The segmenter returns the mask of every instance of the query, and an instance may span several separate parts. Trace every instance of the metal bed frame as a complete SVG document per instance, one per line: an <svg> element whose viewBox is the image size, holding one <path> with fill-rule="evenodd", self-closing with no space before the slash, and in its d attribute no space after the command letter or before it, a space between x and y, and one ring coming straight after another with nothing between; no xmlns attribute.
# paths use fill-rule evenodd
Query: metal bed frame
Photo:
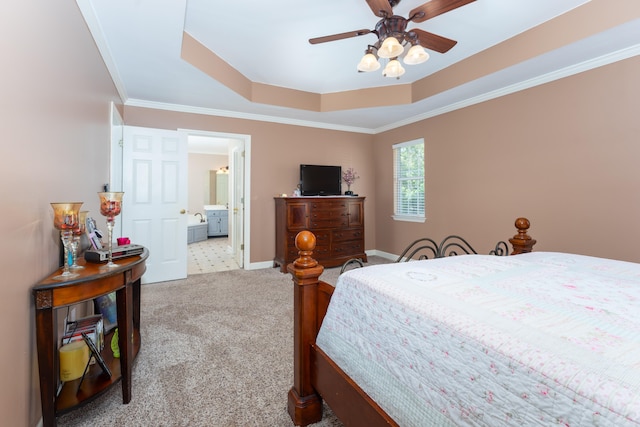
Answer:
<svg viewBox="0 0 640 427"><path fill-rule="evenodd" d="M444 238L438 245L432 238L421 238L416 240L406 247L399 257L393 262L405 262L415 260L422 260L434 258L440 258L465 254L477 254L478 252L462 237L455 235L451 235ZM509 252L507 243L503 241L499 241L494 248L488 254L498 256L507 256ZM340 274L351 268L359 268L365 266L360 258L352 258L344 263L341 268Z"/></svg>

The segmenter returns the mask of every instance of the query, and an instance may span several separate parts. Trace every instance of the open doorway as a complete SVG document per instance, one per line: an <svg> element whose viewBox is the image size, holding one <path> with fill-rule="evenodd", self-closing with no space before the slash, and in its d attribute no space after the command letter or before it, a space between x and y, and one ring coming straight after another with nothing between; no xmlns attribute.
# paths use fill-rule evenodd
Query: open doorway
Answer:
<svg viewBox="0 0 640 427"><path fill-rule="evenodd" d="M184 177L177 182L173 177L159 178L159 187L163 184L173 184L175 199L179 198L177 205L169 207L170 211L162 213L159 209L148 209L149 203L144 200L136 204L135 198L131 200L130 208L121 215L123 222L122 230L142 244L150 248L151 254L164 262L149 263L147 271L147 283L185 278L188 273L187 222L182 214L186 214L188 209L188 158L187 141L189 135L196 135L229 139L228 146L228 158L230 173L232 168L229 205L229 240L225 247L231 247L231 252L239 268L250 268L250 189L251 139L249 135L219 133L179 129L175 131L127 126L123 126L122 136L113 142L111 157L112 166L111 181L113 188L117 188L116 176L122 175L123 191L135 195L134 187L144 184L149 185L152 180L147 179L141 183L136 183L135 179L148 177L154 171L184 171ZM170 158L170 164L173 168L165 168L161 165L136 172L132 169L137 165L144 168L149 162L149 143L157 150L172 148L171 155L181 152L185 158L175 159L170 156L166 158L150 159L164 161ZM171 224L180 237L171 243L176 235L169 233L151 233L146 229L135 229L136 224L140 223L140 217L151 227L156 227L161 220L172 219ZM166 201L149 189L144 189L139 195L153 195L158 203ZM136 156L144 156L145 162L136 162ZM167 138L168 144L161 143L158 138ZM193 213L199 212L199 207ZM178 215L174 219L171 215ZM178 240L182 242L176 246Z"/></svg>
<svg viewBox="0 0 640 427"><path fill-rule="evenodd" d="M245 214L247 208L245 203L247 175L249 168L245 168L249 138L245 135L225 134L186 130L188 145L189 179L188 190L190 219L188 253L188 274L198 274L244 268L247 262L245 258L245 238L249 234Z"/></svg>

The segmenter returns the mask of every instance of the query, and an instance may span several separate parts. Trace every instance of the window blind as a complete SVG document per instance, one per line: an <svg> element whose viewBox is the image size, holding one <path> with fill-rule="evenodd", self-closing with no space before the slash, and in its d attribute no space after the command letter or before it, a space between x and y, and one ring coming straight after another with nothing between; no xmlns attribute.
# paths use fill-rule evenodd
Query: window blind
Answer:
<svg viewBox="0 0 640 427"><path fill-rule="evenodd" d="M394 191L395 215L402 216L407 216L424 217L425 211L424 145L424 139L419 139L394 145Z"/></svg>

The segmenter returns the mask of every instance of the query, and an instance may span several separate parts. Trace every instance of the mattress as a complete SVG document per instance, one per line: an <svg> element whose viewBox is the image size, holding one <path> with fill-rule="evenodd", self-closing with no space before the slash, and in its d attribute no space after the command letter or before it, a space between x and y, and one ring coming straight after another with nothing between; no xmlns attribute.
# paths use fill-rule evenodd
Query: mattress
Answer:
<svg viewBox="0 0 640 427"><path fill-rule="evenodd" d="M640 425L640 264L567 254L537 252L507 257L468 255L430 260L372 266L349 271L340 276L316 343L401 426L636 426Z"/></svg>

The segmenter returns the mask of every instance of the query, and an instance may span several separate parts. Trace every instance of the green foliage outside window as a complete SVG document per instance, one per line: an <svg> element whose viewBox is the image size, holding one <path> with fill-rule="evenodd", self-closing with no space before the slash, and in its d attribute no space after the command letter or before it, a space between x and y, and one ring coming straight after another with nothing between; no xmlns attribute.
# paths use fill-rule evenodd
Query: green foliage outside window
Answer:
<svg viewBox="0 0 640 427"><path fill-rule="evenodd" d="M395 211L396 215L418 216L424 216L425 211L424 144L422 139L414 143L402 144L394 149L395 157Z"/></svg>

